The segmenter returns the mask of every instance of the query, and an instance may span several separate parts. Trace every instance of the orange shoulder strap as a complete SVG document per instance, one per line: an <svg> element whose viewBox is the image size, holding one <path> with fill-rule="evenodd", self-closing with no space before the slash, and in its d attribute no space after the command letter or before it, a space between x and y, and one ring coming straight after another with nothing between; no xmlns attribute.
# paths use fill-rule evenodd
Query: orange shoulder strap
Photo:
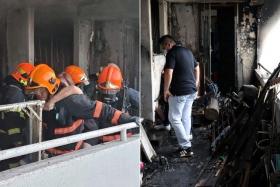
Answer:
<svg viewBox="0 0 280 187"><path fill-rule="evenodd" d="M103 104L102 102L98 101L96 101L95 110L94 108L93 115L94 118L99 118L102 110Z"/></svg>

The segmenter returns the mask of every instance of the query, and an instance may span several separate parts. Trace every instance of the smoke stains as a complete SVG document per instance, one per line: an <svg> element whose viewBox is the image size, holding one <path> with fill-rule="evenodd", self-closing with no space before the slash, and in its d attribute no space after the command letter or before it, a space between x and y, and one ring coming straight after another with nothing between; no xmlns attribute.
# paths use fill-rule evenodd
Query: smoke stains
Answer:
<svg viewBox="0 0 280 187"><path fill-rule="evenodd" d="M247 84L251 82L252 77L254 68L254 63L256 55L257 27L256 17L254 11L249 7L245 6L242 11L241 14L240 18L239 37L240 46L239 50L242 68L243 80L243 84Z"/></svg>
<svg viewBox="0 0 280 187"><path fill-rule="evenodd" d="M199 39L198 32L199 28L198 9L198 5L194 4L190 5L191 4L172 3L174 4L171 4L171 16L169 21L171 24L171 33L174 37L179 42L184 46L190 48L195 54L198 52L199 48Z"/></svg>

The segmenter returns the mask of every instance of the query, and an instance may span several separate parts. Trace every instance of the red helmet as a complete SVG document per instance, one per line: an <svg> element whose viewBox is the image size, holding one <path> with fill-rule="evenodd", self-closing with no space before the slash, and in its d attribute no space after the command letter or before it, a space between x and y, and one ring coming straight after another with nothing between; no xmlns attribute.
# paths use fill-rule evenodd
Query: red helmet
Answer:
<svg viewBox="0 0 280 187"><path fill-rule="evenodd" d="M119 91L123 86L123 79L122 74L120 69L116 64L110 63L102 70L98 78L98 86L101 91Z"/></svg>
<svg viewBox="0 0 280 187"><path fill-rule="evenodd" d="M70 75L74 83L74 84L78 84L82 83L86 85L90 84L89 83L89 82L88 78L83 69L78 66L74 65L70 65L65 68L65 72L69 75Z"/></svg>
<svg viewBox="0 0 280 187"><path fill-rule="evenodd" d="M27 85L29 76L31 72L34 68L34 67L29 61L25 60L22 61L17 65L16 70L11 73L11 76L19 82L25 86Z"/></svg>

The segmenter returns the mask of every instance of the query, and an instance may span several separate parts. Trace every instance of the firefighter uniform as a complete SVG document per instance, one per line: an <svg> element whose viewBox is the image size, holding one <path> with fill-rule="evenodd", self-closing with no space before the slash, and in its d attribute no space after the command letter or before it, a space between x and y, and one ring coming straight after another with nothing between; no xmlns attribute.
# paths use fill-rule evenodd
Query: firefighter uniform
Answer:
<svg viewBox="0 0 280 187"><path fill-rule="evenodd" d="M75 85L80 87L86 95L90 98L94 97L94 100L98 100L103 102L118 110L134 115L139 115L139 92L133 89L121 86L123 81L121 72L117 65L113 64L109 64L108 66L103 69L101 73L96 80L98 82L99 92L94 91L95 84L89 82L89 80L85 73L83 69L78 66L74 65L67 66L65 69L65 73L67 73L72 79ZM93 120L85 120L85 132L96 130L100 128L104 128L111 127L111 123L105 122L100 123L100 122ZM104 143L104 140L109 141L117 139L121 139L118 133L109 135L101 139ZM95 139L96 140L90 140L86 141L92 145L94 145L99 142ZM128 134L129 135L133 134L130 131ZM105 90L105 92L102 91Z"/></svg>
<svg viewBox="0 0 280 187"><path fill-rule="evenodd" d="M139 96L140 96L139 92L131 88L124 86L122 74L120 68L116 64L110 63L103 69L98 77L97 83L98 91L97 100L99 100L110 105L115 108L123 112L128 113L132 115L139 115ZM102 141L105 142L121 139L119 133L108 135L102 137ZM129 130L127 135L131 136L134 133L138 133L138 131L133 130ZM99 125L101 129L109 126L109 124L104 123Z"/></svg>
<svg viewBox="0 0 280 187"><path fill-rule="evenodd" d="M122 123L133 122L139 118L134 118L103 103L98 101L90 101L86 95L80 94L73 94L55 103L54 110L43 113L43 122L46 124L44 130L45 139L53 139L68 136L74 134L78 134L82 132L84 127L84 120L92 119L96 120L101 123L111 123L112 125L116 125ZM56 78L54 71L50 67L45 64L40 64L33 70L30 76L30 81L29 85L26 89L31 91L35 93L36 97L42 100L46 100L52 95L56 94L59 88L60 80ZM82 148L84 142L78 142L68 145L49 149L46 151L52 155L58 155L70 152Z"/></svg>
<svg viewBox="0 0 280 187"><path fill-rule="evenodd" d="M84 120L88 120L93 118L100 123L109 123L115 125L121 123L125 123L134 121L134 119L128 115L121 112L101 102L97 101L90 101L87 96L79 94L81 95L72 95L65 98L61 100L55 104L55 110L44 112L43 118L43 122L47 124L45 131L45 135L46 139L53 139L81 133L84 129ZM54 155L62 154L66 153L70 151L81 149L83 142L76 143L47 150L48 152Z"/></svg>
<svg viewBox="0 0 280 187"><path fill-rule="evenodd" d="M74 65L70 65L65 68L65 73L70 76L74 84L80 88L90 99L91 97L92 96L88 95L89 92L84 91L89 89L85 89L91 86L88 78L86 74L83 69L78 66ZM84 121L84 132L87 132L97 130L99 129L97 122L93 119L88 119ZM97 138L93 138L85 141L91 145L95 145L99 143L99 139ZM92 93L93 95L93 90Z"/></svg>
<svg viewBox="0 0 280 187"><path fill-rule="evenodd" d="M0 113L0 147L2 150L16 147L21 146L26 144L26 137L24 131L27 125L27 121L26 116L20 109L14 109L16 110L4 111ZM30 74L31 71L34 67L30 64L26 62L23 62L18 65L16 71L6 77L3 84L1 88L1 98L0 105L6 104L10 104L15 103L24 102L26 99L24 92L24 86L27 80L26 76ZM11 168L16 167L20 165L19 161L22 159L22 156L6 160L0 162L0 171L5 170Z"/></svg>

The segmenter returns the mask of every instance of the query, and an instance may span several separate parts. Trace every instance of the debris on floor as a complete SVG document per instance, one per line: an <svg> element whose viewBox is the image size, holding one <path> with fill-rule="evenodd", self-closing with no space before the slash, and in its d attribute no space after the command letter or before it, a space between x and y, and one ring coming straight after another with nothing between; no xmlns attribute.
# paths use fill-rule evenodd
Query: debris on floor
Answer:
<svg viewBox="0 0 280 187"><path fill-rule="evenodd" d="M194 140L193 141L193 146L194 156L187 158L180 158L178 153L176 152L177 148L177 141L175 135L167 131L153 132L157 135L155 135L160 143L154 144L154 146L158 155L153 161L152 163L147 163L145 166L143 181L143 187L153 187L158 186L162 187L167 186L194 186L199 181L198 177L201 171L208 163L210 159L209 149L210 143L209 145L208 135L209 131L208 128L202 127L197 127L199 128L194 128L193 133Z"/></svg>
<svg viewBox="0 0 280 187"><path fill-rule="evenodd" d="M229 93L224 96L216 95L214 102L212 98L206 104L194 103L193 110L193 146L194 156L190 158L180 158L178 152L176 155L177 141L174 134L166 131L152 131L153 141L158 157L151 163L146 165L144 172L143 185L147 187L159 186L245 186L274 185L280 183L280 177L279 173L280 169L280 149L279 145L280 139L277 135L278 128L274 121L276 113L273 107L278 93L275 89L275 85L280 83L278 76L280 71L280 65L272 74L264 87L260 89L252 85L244 85L238 93L233 92Z"/></svg>

